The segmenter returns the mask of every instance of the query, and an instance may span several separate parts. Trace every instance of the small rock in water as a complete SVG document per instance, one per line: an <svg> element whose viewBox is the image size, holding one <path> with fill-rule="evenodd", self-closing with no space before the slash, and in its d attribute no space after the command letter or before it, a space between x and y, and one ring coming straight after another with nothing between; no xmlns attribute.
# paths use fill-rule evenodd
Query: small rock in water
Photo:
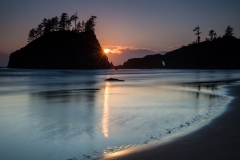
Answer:
<svg viewBox="0 0 240 160"><path fill-rule="evenodd" d="M109 78L104 81L125 81L123 80L122 80L114 78Z"/></svg>

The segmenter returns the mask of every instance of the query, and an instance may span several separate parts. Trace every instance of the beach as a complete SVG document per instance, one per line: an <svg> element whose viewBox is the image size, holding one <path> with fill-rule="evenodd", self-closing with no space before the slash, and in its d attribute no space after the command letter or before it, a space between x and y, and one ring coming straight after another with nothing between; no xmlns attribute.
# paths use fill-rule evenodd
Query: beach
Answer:
<svg viewBox="0 0 240 160"><path fill-rule="evenodd" d="M237 70L119 70L95 70L91 71L85 70L36 70L0 69L0 75L1 79L0 88L0 159L9 160L13 159L56 160L71 160L107 159L217 159L235 159L229 156L238 157L237 148L239 143L238 112L239 98L232 98L240 95L239 86L240 72ZM125 81L104 81L110 78L120 79Z"/></svg>
<svg viewBox="0 0 240 160"><path fill-rule="evenodd" d="M227 89L227 95L233 97L232 101L228 105L225 112L221 115L212 120L209 124L185 136L176 139L176 140L164 143L157 146L149 147L126 154L114 156L114 155L107 157L101 158L103 159L130 160L134 159L141 160L145 160L149 159L154 160L154 159L159 160L159 159L166 160L183 160L181 159L188 160L198 160L207 159L211 160L216 159L223 159L240 160L239 144L240 146L240 126L239 128L240 120L240 84L233 84L225 86Z"/></svg>

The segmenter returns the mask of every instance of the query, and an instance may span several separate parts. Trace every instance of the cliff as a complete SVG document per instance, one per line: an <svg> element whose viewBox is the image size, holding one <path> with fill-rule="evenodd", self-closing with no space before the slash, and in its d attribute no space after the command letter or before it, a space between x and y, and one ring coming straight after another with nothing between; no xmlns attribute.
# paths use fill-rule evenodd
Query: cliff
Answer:
<svg viewBox="0 0 240 160"><path fill-rule="evenodd" d="M42 36L31 42L23 48L12 53L11 54L9 59L8 68L18 68L41 69L107 69L111 68L111 64L109 62L107 56L103 52L101 47L93 31L78 33L73 32L69 31L57 31L55 32L51 32L47 34Z"/></svg>
<svg viewBox="0 0 240 160"><path fill-rule="evenodd" d="M238 58L240 54L240 40L236 38L232 37L228 37L230 38L221 38L211 41L207 41L197 44L195 44L180 48L171 52L168 52L164 57L166 65L166 68L171 68L194 69L239 69L240 67L239 58Z"/></svg>
<svg viewBox="0 0 240 160"><path fill-rule="evenodd" d="M221 38L211 41L205 41L200 43L188 45L167 53L164 55L158 55L158 54L136 59L131 59L125 62L122 66L117 66L117 68L122 68L127 69L131 68L140 69L157 68L180 69L240 69L239 57L240 53L240 39L232 37L224 37L226 38ZM165 65L162 65L162 61L163 61Z"/></svg>

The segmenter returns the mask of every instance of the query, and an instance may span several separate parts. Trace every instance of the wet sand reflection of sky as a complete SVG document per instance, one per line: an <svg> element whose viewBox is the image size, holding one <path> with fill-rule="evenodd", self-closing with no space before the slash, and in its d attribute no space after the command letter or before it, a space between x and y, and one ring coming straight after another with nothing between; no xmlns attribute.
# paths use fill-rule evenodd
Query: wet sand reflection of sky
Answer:
<svg viewBox="0 0 240 160"><path fill-rule="evenodd" d="M103 109L102 120L102 124L101 122L102 126L102 132L105 138L108 138L109 136L109 131L108 129L109 125L108 127L109 123L109 119L108 115L109 117L109 113L108 98L108 86L106 86L104 93L104 104Z"/></svg>

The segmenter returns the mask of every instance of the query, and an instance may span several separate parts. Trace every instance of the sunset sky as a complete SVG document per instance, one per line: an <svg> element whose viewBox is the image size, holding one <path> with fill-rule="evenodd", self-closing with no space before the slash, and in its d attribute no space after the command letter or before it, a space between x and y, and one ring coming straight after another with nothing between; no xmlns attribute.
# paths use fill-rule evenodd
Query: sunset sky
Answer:
<svg viewBox="0 0 240 160"><path fill-rule="evenodd" d="M222 36L228 25L232 26L236 37L240 38L240 0L150 0L1 0L0 5L0 66L6 66L8 59L10 53L23 47L27 44L28 34L29 30L36 27L41 23L43 18L51 18L55 16L59 16L64 12L70 16L77 12L80 21L86 20L92 15L97 16L96 35L103 49L109 49L108 56L115 66L121 64L128 59L134 57L142 57L145 55L158 53L162 51L170 51L182 46L191 43L197 39L192 30L197 26L200 25L201 37L202 42L208 35L209 29L214 29L218 35Z"/></svg>

